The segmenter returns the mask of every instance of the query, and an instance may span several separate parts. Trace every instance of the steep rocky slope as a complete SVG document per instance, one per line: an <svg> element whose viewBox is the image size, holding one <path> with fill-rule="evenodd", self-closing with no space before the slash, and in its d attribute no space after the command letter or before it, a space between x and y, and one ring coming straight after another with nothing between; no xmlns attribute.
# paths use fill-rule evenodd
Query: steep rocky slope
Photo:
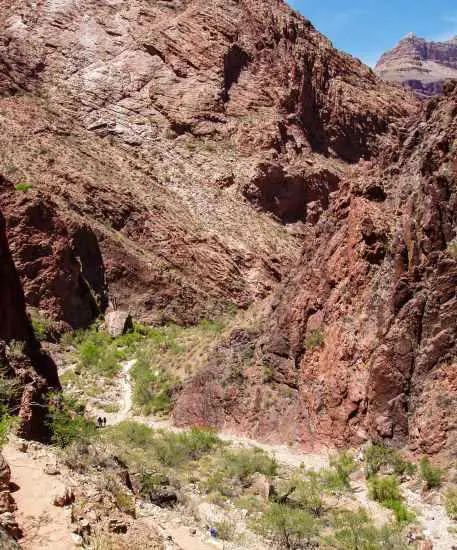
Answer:
<svg viewBox="0 0 457 550"><path fill-rule="evenodd" d="M367 67L337 51L309 23L278 0L148 2L144 1L25 2L0 0L0 13L5 26L0 41L0 135L2 192L11 247L24 285L27 302L74 329L85 325L105 307L109 297L147 322L172 320L187 323L219 313L231 304L243 307L269 294L298 256L307 223L315 223L329 204L329 195L339 187L349 164L377 152L377 136L416 108L405 92L381 82Z"/></svg>
<svg viewBox="0 0 457 550"><path fill-rule="evenodd" d="M361 162L332 195L329 208L308 234L300 260L278 290L260 335L255 332L238 331L217 348L206 369L186 387L173 411L177 424L207 423L246 431L259 437L301 442L309 448L336 445L359 444L367 439L385 439L423 453L440 453L452 460L457 450L456 415L457 370L455 363L456 323L457 311L455 294L457 271L456 240L457 209L457 87L448 84L445 98L431 100L407 129L400 129L395 144L376 162Z"/></svg>
<svg viewBox="0 0 457 550"><path fill-rule="evenodd" d="M0 310L2 317L0 328L0 357L2 388L2 400L11 410L18 413L21 420L20 431L25 437L39 437L43 435L43 428L42 421L45 410L43 406L46 392L51 388L57 389L59 385L56 367L48 357L41 352L39 345L35 340L25 308L24 298L21 286L8 246L3 215L0 212L0 279L2 283L0 295Z"/></svg>
<svg viewBox="0 0 457 550"><path fill-rule="evenodd" d="M398 45L390 51L385 53L381 58L374 69L377 74L389 81L401 83L411 89L421 98L443 94L443 84L448 80L457 78L457 37L445 42L428 42L414 34L410 34L400 41Z"/></svg>

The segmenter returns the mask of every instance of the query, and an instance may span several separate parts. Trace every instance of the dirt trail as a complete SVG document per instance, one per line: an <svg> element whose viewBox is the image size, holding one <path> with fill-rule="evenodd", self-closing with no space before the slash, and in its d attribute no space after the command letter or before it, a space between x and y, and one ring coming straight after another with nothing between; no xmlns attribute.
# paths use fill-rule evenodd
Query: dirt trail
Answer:
<svg viewBox="0 0 457 550"><path fill-rule="evenodd" d="M453 523L448 517L443 506L422 504L420 495L408 489L405 495L408 505L418 513L418 520L426 535L433 539L435 550L448 550L457 544L457 538L449 532L448 528L452 527ZM244 447L255 447L260 448L271 454L282 464L291 467L296 468L302 465L306 468L311 468L317 470L328 467L330 452L310 453L295 450L285 445L277 445L264 443L229 433L219 432L219 437L236 445ZM134 360L124 364L122 385L123 389L121 411L111 420L112 424L125 420L131 420L145 424L154 429L165 429L175 431L181 431L166 420L159 420L149 417L132 415L132 392L129 375L130 368L134 365ZM354 495L360 505L366 508L373 517L378 519L380 524L389 520L390 512L369 498L366 483L359 481L354 486ZM188 550L193 550L198 548L184 544L183 549Z"/></svg>
<svg viewBox="0 0 457 550"><path fill-rule="evenodd" d="M415 511L418 516L418 520L427 537L433 541L433 550L448 550L457 547L457 536L449 532L449 529L455 529L455 523L447 515L444 506L424 503L419 492L414 492L409 489L405 493L406 500L408 507Z"/></svg>
<svg viewBox="0 0 457 550"><path fill-rule="evenodd" d="M12 474L12 481L20 488L12 494L19 508L16 514L17 520L24 532L24 537L20 542L22 547L26 550L72 550L76 547L71 535L70 518L70 510L53 506L54 495L61 495L65 490L65 484L58 476L50 476L44 473L45 460L36 459L34 455L17 450L13 442L10 442L1 450L10 466Z"/></svg>

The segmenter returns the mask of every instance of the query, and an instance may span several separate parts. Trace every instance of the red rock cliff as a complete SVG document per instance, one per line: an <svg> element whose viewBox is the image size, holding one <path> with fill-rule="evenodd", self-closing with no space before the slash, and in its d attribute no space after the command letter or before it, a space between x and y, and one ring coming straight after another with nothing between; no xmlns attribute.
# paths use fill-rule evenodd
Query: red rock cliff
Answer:
<svg viewBox="0 0 457 550"><path fill-rule="evenodd" d="M2 377L13 378L17 381L19 392L11 396L9 405L12 411L18 412L21 419L21 432L26 437L41 437L45 432L43 421L45 411L46 393L51 387L58 389L59 383L56 368L50 359L42 353L33 335L29 320L26 314L24 297L19 278L10 253L6 236L5 221L0 211L0 278L1 282L0 295L0 312L2 320L0 327L0 362L2 366Z"/></svg>
<svg viewBox="0 0 457 550"><path fill-rule="evenodd" d="M207 423L243 430L259 437L300 442L309 448L358 444L368 439L384 439L426 453L443 453L455 457L457 441L455 408L457 385L456 353L457 329L457 303L455 293L457 278L456 234L457 218L457 89L448 85L445 98L431 100L408 128L399 130L397 142L377 163L361 163L331 196L329 208L308 234L300 261L277 292L262 333L238 333L217 349L207 368L187 386L178 400L174 413L177 424Z"/></svg>
<svg viewBox="0 0 457 550"><path fill-rule="evenodd" d="M85 324L106 301L105 282L112 298L146 321L172 320L186 323L221 312L230 303L243 307L269 294L297 256L301 245L300 227L285 232L277 221L288 224L317 218L327 206L328 194L337 187L345 165L376 153L376 137L415 108L407 93L381 82L369 68L339 52L304 19L278 0L200 0L153 3L140 0L111 3L89 0L81 3L0 0L0 14L5 27L0 38L0 90L1 100L0 139L4 162L2 173L14 184L28 182L42 203L32 208L48 219L39 229L43 257L33 270L27 255L32 251L27 230L15 231L16 219L8 223L9 236L28 302L75 327ZM98 269L74 247L81 227L90 238L83 244L91 259L101 253ZM31 216L32 203L19 203Z"/></svg>

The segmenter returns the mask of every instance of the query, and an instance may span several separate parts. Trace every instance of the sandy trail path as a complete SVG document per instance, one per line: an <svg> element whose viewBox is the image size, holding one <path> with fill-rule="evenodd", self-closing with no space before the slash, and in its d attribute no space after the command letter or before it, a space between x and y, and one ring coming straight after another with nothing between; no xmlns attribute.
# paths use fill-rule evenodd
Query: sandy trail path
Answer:
<svg viewBox="0 0 457 550"><path fill-rule="evenodd" d="M76 547L71 535L70 518L70 509L60 508L53 505L54 496L63 494L66 486L58 476L50 476L44 473L45 460L33 459L31 454L21 452L15 448L14 443L10 442L1 450L11 468L12 482L20 488L12 494L19 508L16 514L17 521L24 532L24 538L19 542L25 550L72 550Z"/></svg>

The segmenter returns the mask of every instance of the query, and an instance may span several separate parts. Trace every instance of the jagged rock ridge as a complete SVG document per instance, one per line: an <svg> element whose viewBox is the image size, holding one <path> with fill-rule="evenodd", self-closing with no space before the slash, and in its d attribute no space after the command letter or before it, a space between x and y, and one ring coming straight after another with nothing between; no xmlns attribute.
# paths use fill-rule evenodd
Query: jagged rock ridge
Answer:
<svg viewBox="0 0 457 550"><path fill-rule="evenodd" d="M401 40L396 47L382 56L375 68L375 72L388 81L399 82L410 88L421 98L437 95L442 95L444 83L452 79L457 79L457 37L444 42L429 42L411 33Z"/></svg>

